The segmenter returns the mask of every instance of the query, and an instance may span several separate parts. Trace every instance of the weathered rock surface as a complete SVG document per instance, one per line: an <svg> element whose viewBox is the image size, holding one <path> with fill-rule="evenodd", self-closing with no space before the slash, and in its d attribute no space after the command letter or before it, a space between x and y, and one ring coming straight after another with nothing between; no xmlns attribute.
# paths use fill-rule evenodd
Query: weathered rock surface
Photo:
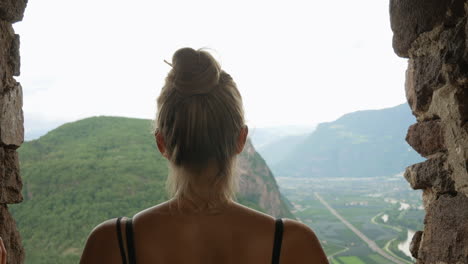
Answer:
<svg viewBox="0 0 468 264"><path fill-rule="evenodd" d="M418 113L423 111L427 111L431 102L433 92L442 85L440 74L440 71L442 67L442 62L437 58L437 54L431 54L429 53L410 59L408 63L409 64L407 72L407 80L405 87L406 95L410 106L414 113Z"/></svg>
<svg viewBox="0 0 468 264"><path fill-rule="evenodd" d="M401 57L408 57L408 51L411 47L412 42L422 33L432 30L436 26L442 24L453 24L456 19L457 18L463 15L463 0L390 0L390 13L391 27L394 33L393 40L393 46L395 53Z"/></svg>
<svg viewBox="0 0 468 264"><path fill-rule="evenodd" d="M8 61L9 65L11 68L14 77L15 76L19 76L20 74L20 65L21 67L20 58L20 54L19 50L20 44L20 36L17 34L15 34L11 43L11 46Z"/></svg>
<svg viewBox="0 0 468 264"><path fill-rule="evenodd" d="M465 83L463 89L459 89L459 90L455 92L455 99L458 103L458 109L457 109L460 115L461 119L460 118L461 126L466 130L464 131L468 133L468 89L468 83ZM467 26L467 30L468 32L468 28ZM468 22L467 25L468 27Z"/></svg>
<svg viewBox="0 0 468 264"><path fill-rule="evenodd" d="M6 204L17 203L23 200L21 193L22 183L19 172L19 164L18 155L15 149L19 147L24 139L23 117L22 106L22 89L20 84L13 78L20 75L20 57L19 48L20 42L19 35L15 34L12 23L22 19L27 0L1 0L0 3L0 235L5 243L7 251L7 263L12 264L22 264L24 261L24 254L19 234L17 230L16 225L9 212Z"/></svg>
<svg viewBox="0 0 468 264"><path fill-rule="evenodd" d="M23 125L24 121L22 107L23 102L22 97L22 87L18 82L16 86L6 91L0 98L0 143L14 148L18 147L23 143L24 139L24 127Z"/></svg>
<svg viewBox="0 0 468 264"><path fill-rule="evenodd" d="M7 256L7 264L18 264L23 263L24 259L24 251L21 245L21 241L19 233L18 233L15 221L11 216L6 205L0 204L0 235L2 238L8 253Z"/></svg>
<svg viewBox="0 0 468 264"><path fill-rule="evenodd" d="M0 77L0 94L4 93L4 90L15 86L16 82L12 77L19 74L20 61L19 52L19 37L15 34L12 26L10 23L0 20Z"/></svg>
<svg viewBox="0 0 468 264"><path fill-rule="evenodd" d="M436 200L437 197L437 193L431 188L425 188L427 189L423 189L422 197L423 199L423 205L426 212L429 208L432 202Z"/></svg>
<svg viewBox="0 0 468 264"><path fill-rule="evenodd" d="M468 1L459 0L390 0L391 21L394 34L393 45L398 56L409 57L405 86L407 100L419 123L410 126L406 140L413 148L430 160L408 167L405 176L413 189L423 189L423 203L427 213L423 235L416 233L410 250L420 264L455 264L468 263L468 105Z"/></svg>
<svg viewBox="0 0 468 264"><path fill-rule="evenodd" d="M5 149L0 146L0 204L10 204L22 202L23 198L21 193L22 187L22 182L20 177L20 173L18 153L14 150L10 149Z"/></svg>
<svg viewBox="0 0 468 264"><path fill-rule="evenodd" d="M419 251L417 255L420 263L430 264L447 263L468 263L468 198L463 194L460 193L454 197L447 195L441 196L438 200L434 201L427 212L425 220L425 228Z"/></svg>
<svg viewBox="0 0 468 264"><path fill-rule="evenodd" d="M24 12L25 9L28 1L26 0L4 0L0 1L0 19L3 20L13 23L22 20Z"/></svg>
<svg viewBox="0 0 468 264"><path fill-rule="evenodd" d="M434 93L433 101L429 110L420 116L421 120L436 115L441 118L443 125L445 148L446 146L447 164L451 171L451 177L455 184L455 188L457 192L468 193L468 173L467 169L468 153L468 131L463 126L463 120L467 119L466 114L460 111L460 104L456 96L459 91L464 88L456 83L445 86Z"/></svg>
<svg viewBox="0 0 468 264"><path fill-rule="evenodd" d="M447 29L442 26L438 26L431 31L421 34L412 44L409 54L410 59L408 63L408 69L406 75L405 89L408 102L414 114L418 117L429 110L433 97L433 93L439 89L447 85L452 85L464 81L468 76L468 53L465 44L466 33L465 32L466 19L463 19L452 27Z"/></svg>
<svg viewBox="0 0 468 264"><path fill-rule="evenodd" d="M238 158L237 164L237 168L239 175L239 188L240 192L244 197L248 197L252 200L256 201L264 209L266 213L276 217L291 217L288 209L282 200L279 190L273 175L263 159L261 157L256 151L250 141L248 140L242 153Z"/></svg>
<svg viewBox="0 0 468 264"><path fill-rule="evenodd" d="M423 233L422 231L417 231L414 235L410 244L410 251L413 257L416 258L418 257L418 252L419 248Z"/></svg>
<svg viewBox="0 0 468 264"><path fill-rule="evenodd" d="M425 157L427 157L438 152L442 152L446 151L443 131L442 126L440 120L429 120L431 121L421 122L417 123L409 127L406 139L409 145L413 147L418 153Z"/></svg>
<svg viewBox="0 0 468 264"><path fill-rule="evenodd" d="M413 189L426 189L432 187L435 192L439 194L442 193L454 192L454 183L450 176L450 171L446 167L446 157L441 155L441 156L436 157L414 165L408 167L403 175L410 184Z"/></svg>

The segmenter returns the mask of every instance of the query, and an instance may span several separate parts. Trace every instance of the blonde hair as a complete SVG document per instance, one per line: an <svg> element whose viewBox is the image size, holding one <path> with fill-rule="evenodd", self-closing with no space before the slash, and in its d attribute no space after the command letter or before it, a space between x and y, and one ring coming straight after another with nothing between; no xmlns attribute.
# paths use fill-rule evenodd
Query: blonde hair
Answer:
<svg viewBox="0 0 468 264"><path fill-rule="evenodd" d="M237 186L237 180L233 172L240 131L244 125L244 114L241 96L231 76L221 69L219 64L210 53L204 50L195 50L191 48L183 48L176 51L172 58L172 68L165 79L165 83L157 100L157 114L155 122L156 131L161 134L164 139L167 157L169 161L170 168L166 186L170 195L179 201L182 199L196 202L200 208L215 208L220 204L234 199ZM201 205L196 193L191 188L199 179L204 169L214 164L219 170L212 184L213 195Z"/></svg>

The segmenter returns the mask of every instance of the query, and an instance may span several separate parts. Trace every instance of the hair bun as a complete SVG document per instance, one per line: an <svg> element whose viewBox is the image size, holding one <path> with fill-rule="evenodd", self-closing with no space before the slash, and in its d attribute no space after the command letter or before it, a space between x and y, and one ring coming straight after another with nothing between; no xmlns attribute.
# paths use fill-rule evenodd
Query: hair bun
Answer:
<svg viewBox="0 0 468 264"><path fill-rule="evenodd" d="M185 95L205 94L210 92L213 88L217 86L219 82L221 69L219 65L212 55L205 51L201 50L195 50L191 48L182 48L175 52L172 58L172 71L169 75L174 86L178 91Z"/></svg>

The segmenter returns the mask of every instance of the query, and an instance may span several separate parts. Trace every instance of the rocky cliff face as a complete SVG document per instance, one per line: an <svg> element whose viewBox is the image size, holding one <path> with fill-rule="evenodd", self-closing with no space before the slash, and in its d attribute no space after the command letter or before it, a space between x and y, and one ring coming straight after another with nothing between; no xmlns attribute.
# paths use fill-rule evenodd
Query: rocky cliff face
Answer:
<svg viewBox="0 0 468 264"><path fill-rule="evenodd" d="M276 217L292 217L283 197L281 195L277 184L271 171L264 160L255 150L250 140L248 140L243 152L238 159L237 173L240 175L239 184L240 195L247 198L251 202L259 205L261 209L267 213Z"/></svg>
<svg viewBox="0 0 468 264"><path fill-rule="evenodd" d="M27 0L2 0L0 3L0 235L5 243L8 254L7 263L23 263L24 255L19 234L14 220L9 213L7 204L19 203L23 199L21 195L22 184L19 172L19 167L18 154L15 150L22 144L24 135L22 105L22 89L20 84L15 81L14 76L19 76L20 72L19 41L19 35L15 34L12 24L22 19Z"/></svg>
<svg viewBox="0 0 468 264"><path fill-rule="evenodd" d="M424 230L416 233L411 246L411 251L419 264L468 263L468 53L468 26L467 19L468 3L463 0L390 0L391 25L394 33L393 44L395 52L402 57L409 58L406 76L406 94L408 102L418 122L410 127L406 138L408 143L428 160L408 167L405 173L406 178L414 189L422 189L426 213Z"/></svg>

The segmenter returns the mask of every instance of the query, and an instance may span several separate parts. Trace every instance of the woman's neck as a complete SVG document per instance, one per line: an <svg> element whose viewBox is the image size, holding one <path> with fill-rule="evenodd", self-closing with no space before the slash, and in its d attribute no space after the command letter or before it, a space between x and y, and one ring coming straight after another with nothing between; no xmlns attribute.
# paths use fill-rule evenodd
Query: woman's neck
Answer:
<svg viewBox="0 0 468 264"><path fill-rule="evenodd" d="M177 177L181 177L185 179L190 179L187 183L188 185L184 188L183 192L176 193L171 201L176 207L179 210L187 212L205 214L210 213L215 213L223 211L233 203L232 199L227 198L219 186L217 186L217 180L219 176L219 168L214 162L207 166L201 170L178 170L177 173L178 173Z"/></svg>

